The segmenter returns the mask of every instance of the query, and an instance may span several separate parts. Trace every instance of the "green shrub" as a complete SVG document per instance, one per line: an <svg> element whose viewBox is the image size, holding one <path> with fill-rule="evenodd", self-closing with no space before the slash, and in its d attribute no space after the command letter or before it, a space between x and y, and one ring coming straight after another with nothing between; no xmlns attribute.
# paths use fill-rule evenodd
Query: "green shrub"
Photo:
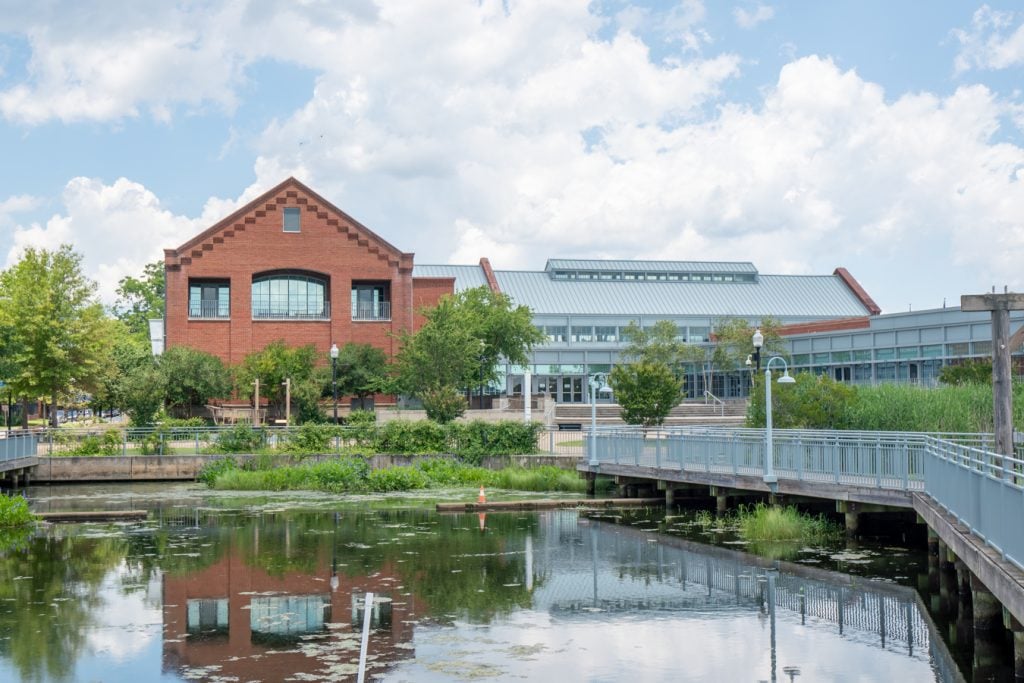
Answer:
<svg viewBox="0 0 1024 683"><path fill-rule="evenodd" d="M358 409L350 412L347 418L345 418L345 423L351 426L369 424L375 424L377 420L375 411Z"/></svg>
<svg viewBox="0 0 1024 683"><path fill-rule="evenodd" d="M72 448L66 452L70 455L116 455L122 452L123 445L122 434L119 430L111 429L98 434L89 434L84 437Z"/></svg>
<svg viewBox="0 0 1024 683"><path fill-rule="evenodd" d="M386 423L378 428L373 448L377 453L396 454L417 454L440 453L447 451L446 432L444 427L434 422L427 420L412 421L394 420Z"/></svg>
<svg viewBox="0 0 1024 683"><path fill-rule="evenodd" d="M225 472L238 469L238 465L234 458L229 456L206 462L200 469L197 475L197 481L204 483L209 487L213 488L218 477Z"/></svg>
<svg viewBox="0 0 1024 683"><path fill-rule="evenodd" d="M255 429L251 426L246 424L239 424L228 430L220 433L211 450L218 453L254 453L266 447L267 434L265 429Z"/></svg>
<svg viewBox="0 0 1024 683"><path fill-rule="evenodd" d="M28 504L25 498L21 494L12 496L4 495L0 495L0 527L14 527L32 524L38 520L38 516L30 512Z"/></svg>
<svg viewBox="0 0 1024 683"><path fill-rule="evenodd" d="M416 461L415 466L422 471L435 486L459 486L489 484L492 472L483 468L471 466L453 458L443 457L433 457L431 458L422 458Z"/></svg>
<svg viewBox="0 0 1024 683"><path fill-rule="evenodd" d="M366 481L367 488L371 491L378 492L406 491L427 488L431 482L421 469L408 466L397 466L370 471Z"/></svg>
<svg viewBox="0 0 1024 683"><path fill-rule="evenodd" d="M440 424L446 424L459 417L465 412L467 405L465 396L456 388L448 386L442 386L424 390L418 396L429 419Z"/></svg>
<svg viewBox="0 0 1024 683"><path fill-rule="evenodd" d="M327 454L335 451L334 439L341 432L336 426L325 423L311 423L304 424L296 430L292 430L288 435L287 440L283 445L283 450L290 453L305 454Z"/></svg>

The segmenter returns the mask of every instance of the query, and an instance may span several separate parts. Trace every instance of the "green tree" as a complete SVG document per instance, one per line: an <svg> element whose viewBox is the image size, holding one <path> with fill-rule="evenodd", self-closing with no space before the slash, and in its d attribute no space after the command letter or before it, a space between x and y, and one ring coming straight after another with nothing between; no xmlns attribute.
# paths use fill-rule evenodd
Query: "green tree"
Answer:
<svg viewBox="0 0 1024 683"><path fill-rule="evenodd" d="M761 351L761 365L762 369L771 357L776 356L788 357L787 345L779 332L781 325L779 321L771 317L764 317L757 326L752 326L746 318L722 318L716 321L714 327L714 345L709 349L705 358L705 386L711 388L715 369L725 372L746 368L746 358L754 353L752 338L756 330L760 330L765 339Z"/></svg>
<svg viewBox="0 0 1024 683"><path fill-rule="evenodd" d="M449 405L447 400L441 401L441 397L447 397L470 384L479 364L480 342L464 324L452 297L444 297L435 308L425 311L427 321L416 334L401 333L401 347L396 359L399 386L403 392L423 400L429 419L441 421L450 421L464 412L466 405L461 396L457 408ZM433 405L446 406L440 411L434 411Z"/></svg>
<svg viewBox="0 0 1024 683"><path fill-rule="evenodd" d="M628 424L637 424L649 427L661 425L674 407L682 401L684 381L664 362L641 360L635 363L615 365L610 374L609 380L621 409L622 418Z"/></svg>
<svg viewBox="0 0 1024 683"><path fill-rule="evenodd" d="M940 369L938 377L940 383L950 385L979 384L992 384L992 361L988 359L975 359L958 364L945 366Z"/></svg>
<svg viewBox="0 0 1024 683"><path fill-rule="evenodd" d="M678 327L672 321L662 320L647 328L642 328L635 323L630 323L624 331L625 338L629 340L629 344L624 348L621 355L625 361L640 361L653 364L662 364L670 368L677 377L683 377L686 364L699 362L703 357L703 350L698 346L688 344L679 338Z"/></svg>
<svg viewBox="0 0 1024 683"><path fill-rule="evenodd" d="M386 382L388 373L388 359L384 351L369 344L360 344L349 342L340 348L337 361L338 371L338 392L343 395L355 395L359 400L360 407L364 407L366 397L379 392Z"/></svg>
<svg viewBox="0 0 1024 683"><path fill-rule="evenodd" d="M148 319L164 318L165 290L165 274L163 261L156 261L145 265L142 276L138 278L129 276L122 278L119 282L116 292L118 297L113 307L114 316L122 321L132 333L148 341L149 337Z"/></svg>
<svg viewBox="0 0 1024 683"><path fill-rule="evenodd" d="M119 402L135 426L145 426L153 424L162 407L166 390L166 378L151 358L129 370L119 382L118 390Z"/></svg>
<svg viewBox="0 0 1024 683"><path fill-rule="evenodd" d="M318 402L323 390L324 374L315 368L319 355L314 346L289 347L281 339L268 345L260 351L247 355L235 371L236 389L241 396L251 398L254 393L256 378L260 383L260 397L267 399L272 407L283 413L285 394L284 379L291 379L291 399L298 409L301 419L308 419L319 414Z"/></svg>
<svg viewBox="0 0 1024 683"><path fill-rule="evenodd" d="M16 375L16 368L13 330L12 326L3 322L5 318L3 312L0 311L0 389L0 395L6 403L6 412L7 425L10 425L13 418L13 401L15 396L13 383ZM6 299L0 299L0 309L5 305ZM4 414L0 410L0 417Z"/></svg>
<svg viewBox="0 0 1024 683"><path fill-rule="evenodd" d="M825 429L850 429L858 398L856 388L823 375L819 376L805 372L794 374L795 384L777 384L778 373L773 365L773 384L772 399L773 427L780 428ZM766 422L764 379L763 374L755 377L748 407L747 425L754 427L764 427Z"/></svg>
<svg viewBox="0 0 1024 683"><path fill-rule="evenodd" d="M400 334L401 348L396 359L398 383L403 391L423 400L429 391L431 398L423 403L430 417L451 415L453 401L448 400L453 392L498 379L498 360L503 358L513 364L527 363L531 349L543 340L543 336L532 323L532 315L528 307L514 305L508 296L482 287L443 297L436 307L422 311L427 321L415 335L407 332ZM440 413L433 413L431 405L443 405L447 408Z"/></svg>
<svg viewBox="0 0 1024 683"><path fill-rule="evenodd" d="M0 275L0 299L7 299L0 313L3 317L0 325L10 327L13 340L15 371L11 384L19 394L33 397L48 396L51 404L51 423L56 426L57 397L63 392L91 391L102 374L109 340L102 307L95 299L95 285L81 272L81 257L67 244L56 251L28 248L19 261Z"/></svg>
<svg viewBox="0 0 1024 683"><path fill-rule="evenodd" d="M149 343L130 333L128 329L120 320L107 320L109 345L107 349L107 356L93 388L91 404L92 408L98 412L105 409L126 408L125 381L136 369L145 365L152 365L153 359Z"/></svg>
<svg viewBox="0 0 1024 683"><path fill-rule="evenodd" d="M231 374L219 357L202 351L182 346L177 346L166 350L157 360L157 366L163 376L167 407L185 411L191 418L193 406L206 404L210 398L227 396L231 390Z"/></svg>
<svg viewBox="0 0 1024 683"><path fill-rule="evenodd" d="M530 309L526 306L516 306L508 295L481 286L476 288L461 291L453 297L455 313L472 337L478 340L478 348L471 353L477 370L466 385L497 380L498 361L503 358L511 364L520 365L528 362L530 352L534 346L544 341L544 335L534 326Z"/></svg>

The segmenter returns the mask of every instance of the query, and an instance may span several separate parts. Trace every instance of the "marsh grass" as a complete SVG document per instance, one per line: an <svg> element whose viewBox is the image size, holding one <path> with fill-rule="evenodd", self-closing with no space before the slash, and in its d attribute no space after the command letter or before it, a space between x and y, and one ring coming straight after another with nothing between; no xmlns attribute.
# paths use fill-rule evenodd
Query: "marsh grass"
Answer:
<svg viewBox="0 0 1024 683"><path fill-rule="evenodd" d="M822 515L813 516L799 512L795 507L769 506L761 503L751 506L740 506L736 513L737 527L742 538L750 542L771 543L786 541L808 543L820 543L834 540L842 533L842 529Z"/></svg>
<svg viewBox="0 0 1024 683"><path fill-rule="evenodd" d="M204 473L203 479L211 487L220 490L270 491L311 490L334 492L390 492L451 487L473 486L522 491L553 491L583 493L587 484L574 472L551 466L533 468L511 467L496 471L465 464L450 458L424 458L409 466L398 466L370 471L367 460L357 457L343 457L333 460L312 464L302 464L244 470L227 459L218 461L217 466Z"/></svg>

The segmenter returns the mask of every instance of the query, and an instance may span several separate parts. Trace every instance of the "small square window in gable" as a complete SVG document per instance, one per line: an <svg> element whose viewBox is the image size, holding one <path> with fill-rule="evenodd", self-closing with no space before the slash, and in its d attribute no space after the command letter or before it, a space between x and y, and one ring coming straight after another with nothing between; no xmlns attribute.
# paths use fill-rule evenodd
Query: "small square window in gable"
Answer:
<svg viewBox="0 0 1024 683"><path fill-rule="evenodd" d="M285 207L283 210L283 231L296 233L300 232L300 208L296 207Z"/></svg>

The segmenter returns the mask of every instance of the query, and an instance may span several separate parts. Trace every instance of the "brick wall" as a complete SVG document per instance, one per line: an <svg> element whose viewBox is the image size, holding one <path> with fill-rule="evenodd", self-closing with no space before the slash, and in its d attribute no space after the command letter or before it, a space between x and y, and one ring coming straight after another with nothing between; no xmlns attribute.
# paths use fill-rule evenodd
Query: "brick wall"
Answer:
<svg viewBox="0 0 1024 683"><path fill-rule="evenodd" d="M167 280L166 347L187 346L213 353L231 365L278 339L292 346L312 344L326 357L331 344L369 343L393 355L397 350L397 341L392 335L415 325L414 305L434 305L441 294L454 291L453 280L437 280L419 289L412 281L413 255L399 250L294 179L289 179L176 249L164 250ZM278 270L303 271L329 279L330 320L252 320L251 294L254 275ZM230 320L188 318L189 279L222 279L230 282ZM352 321L351 290L353 281L387 282L390 288L391 316L390 321ZM283 232L283 211L287 206L300 208L300 232Z"/></svg>

